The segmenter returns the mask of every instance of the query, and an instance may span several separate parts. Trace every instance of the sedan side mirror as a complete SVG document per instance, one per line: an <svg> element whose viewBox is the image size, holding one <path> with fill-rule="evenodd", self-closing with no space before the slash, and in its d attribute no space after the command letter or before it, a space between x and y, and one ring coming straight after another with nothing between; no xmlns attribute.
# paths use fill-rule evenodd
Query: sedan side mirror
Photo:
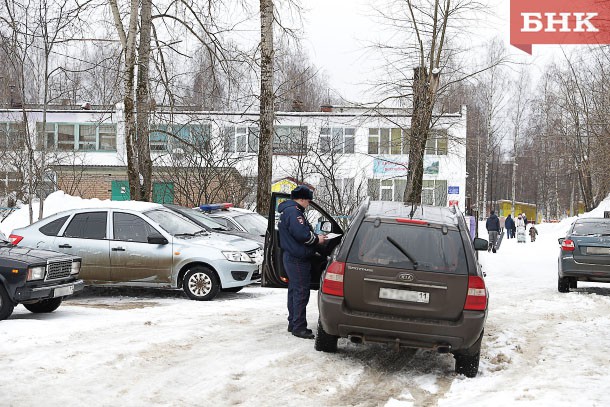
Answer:
<svg viewBox="0 0 610 407"><path fill-rule="evenodd" d="M562 245L565 239L566 238L559 238L558 241L559 244Z"/></svg>
<svg viewBox="0 0 610 407"><path fill-rule="evenodd" d="M475 238L473 244L474 242L474 246L475 250L487 250L489 246L489 244L487 240L480 238Z"/></svg>
<svg viewBox="0 0 610 407"><path fill-rule="evenodd" d="M147 239L149 244L155 244L164 245L169 243L167 239L163 236L160 234L155 234L157 233L149 235Z"/></svg>

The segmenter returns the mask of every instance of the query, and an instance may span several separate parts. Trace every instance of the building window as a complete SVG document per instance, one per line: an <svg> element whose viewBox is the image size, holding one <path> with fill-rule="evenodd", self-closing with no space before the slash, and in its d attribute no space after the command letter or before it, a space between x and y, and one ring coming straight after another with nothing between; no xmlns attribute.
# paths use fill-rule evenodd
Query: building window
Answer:
<svg viewBox="0 0 610 407"><path fill-rule="evenodd" d="M151 125L149 139L149 143L151 151L168 151L169 148L180 148L189 147L196 150L207 149L209 146L209 142L211 134L211 126L209 123L201 124L174 124L157 124Z"/></svg>
<svg viewBox="0 0 610 407"><path fill-rule="evenodd" d="M39 146L43 146L44 141L44 147L51 150L55 149L63 151L116 151L116 124L73 123L58 123L46 122L44 131L42 127L42 122L37 122L36 125L39 142Z"/></svg>
<svg viewBox="0 0 610 407"><path fill-rule="evenodd" d="M355 178L337 178L333 180L325 178L322 178L319 186L320 190L319 192L320 196L319 200L323 202L332 202L331 197L335 197L337 199L343 199L348 197L354 193L355 187Z"/></svg>
<svg viewBox="0 0 610 407"><path fill-rule="evenodd" d="M0 193L3 197L13 192L20 191L25 182L21 173L12 171L2 171L0 174Z"/></svg>
<svg viewBox="0 0 610 407"><path fill-rule="evenodd" d="M409 139L410 137L408 129L394 128L369 128L368 153L371 154L392 154L397 155L409 153Z"/></svg>
<svg viewBox="0 0 610 407"><path fill-rule="evenodd" d="M259 131L257 127L247 127L224 127L224 136L225 146L224 151L228 153L258 153L259 135Z"/></svg>
<svg viewBox="0 0 610 407"><path fill-rule="evenodd" d="M0 122L0 150L6 150L19 149L23 148L23 146L26 134L25 128L23 122Z"/></svg>
<svg viewBox="0 0 610 407"><path fill-rule="evenodd" d="M448 134L446 129L439 130L437 129L432 129L429 133L427 142L426 143L425 154L430 155L447 155L448 151Z"/></svg>
<svg viewBox="0 0 610 407"><path fill-rule="evenodd" d="M368 179L368 194L372 200L393 201L402 202L404 198L404 194L406 187L406 179L395 178L395 179L384 180L376 179Z"/></svg>
<svg viewBox="0 0 610 407"><path fill-rule="evenodd" d="M354 136L355 138L355 128L338 128L322 127L320 130L320 152L323 154L328 154L332 153L345 154L354 153L355 147Z"/></svg>
<svg viewBox="0 0 610 407"><path fill-rule="evenodd" d="M421 198L423 204L438 206L447 206L447 180L423 180L422 185L422 194Z"/></svg>
<svg viewBox="0 0 610 407"><path fill-rule="evenodd" d="M272 148L273 154L292 155L298 155L305 154L307 150L307 126L275 126L275 133L273 139L273 146Z"/></svg>

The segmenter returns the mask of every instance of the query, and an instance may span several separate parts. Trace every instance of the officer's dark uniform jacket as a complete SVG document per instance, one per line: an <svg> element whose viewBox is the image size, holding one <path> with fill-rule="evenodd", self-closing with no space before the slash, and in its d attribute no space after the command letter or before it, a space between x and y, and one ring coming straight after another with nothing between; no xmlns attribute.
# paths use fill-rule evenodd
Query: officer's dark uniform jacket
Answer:
<svg viewBox="0 0 610 407"><path fill-rule="evenodd" d="M315 246L318 239L303 213L304 208L293 200L288 200L283 202L278 206L278 210L281 214L278 226L279 230L280 247L291 256L302 259L307 259L315 254Z"/></svg>

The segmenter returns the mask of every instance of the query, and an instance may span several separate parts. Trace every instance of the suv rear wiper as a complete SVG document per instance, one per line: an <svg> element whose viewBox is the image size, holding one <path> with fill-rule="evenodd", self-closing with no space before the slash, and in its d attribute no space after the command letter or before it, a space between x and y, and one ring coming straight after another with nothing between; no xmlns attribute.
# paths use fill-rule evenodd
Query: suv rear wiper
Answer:
<svg viewBox="0 0 610 407"><path fill-rule="evenodd" d="M385 238L394 246L411 261L415 270L417 270L418 264L418 263L401 245L392 238L388 236Z"/></svg>

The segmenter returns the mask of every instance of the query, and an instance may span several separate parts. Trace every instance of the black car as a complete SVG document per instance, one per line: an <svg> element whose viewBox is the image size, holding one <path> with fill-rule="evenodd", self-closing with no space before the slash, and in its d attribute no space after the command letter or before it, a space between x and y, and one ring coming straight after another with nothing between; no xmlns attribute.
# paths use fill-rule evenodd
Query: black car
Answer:
<svg viewBox="0 0 610 407"><path fill-rule="evenodd" d="M345 235L331 239L312 266L312 286L320 287L318 294L319 317L315 345L316 351L337 352L338 338L347 338L354 343L364 344L374 342L400 347L425 349L454 354L456 372L471 377L477 376L480 352L488 306L488 294L475 250L486 250L489 242L478 238L472 239L463 215L454 208L405 204L401 202L371 201L366 199L356 212ZM288 196L273 193L263 267L263 286L283 286L288 282L283 272L282 258L274 218L278 202ZM334 220L312 202L321 230L339 234L343 233ZM324 257L327 249L333 250L330 257Z"/></svg>
<svg viewBox="0 0 610 407"><path fill-rule="evenodd" d="M572 288L577 288L577 282L582 281L610 283L610 218L579 218L572 224L565 238L558 239L561 246L558 261L558 291L563 293L568 292Z"/></svg>
<svg viewBox="0 0 610 407"><path fill-rule="evenodd" d="M254 234L235 229L230 229L228 228L200 210L172 204L164 204L164 206L182 215L210 232L216 232L231 235L238 236L242 238L252 240L259 244L259 248L263 248L264 242L264 237L257 234Z"/></svg>
<svg viewBox="0 0 610 407"><path fill-rule="evenodd" d="M0 320L8 318L17 304L23 304L25 308L34 313L51 313L59 307L64 297L68 296L84 288L84 283L79 277L81 261L80 257L66 256L65 254L51 251L18 247L5 240L0 240Z"/></svg>

